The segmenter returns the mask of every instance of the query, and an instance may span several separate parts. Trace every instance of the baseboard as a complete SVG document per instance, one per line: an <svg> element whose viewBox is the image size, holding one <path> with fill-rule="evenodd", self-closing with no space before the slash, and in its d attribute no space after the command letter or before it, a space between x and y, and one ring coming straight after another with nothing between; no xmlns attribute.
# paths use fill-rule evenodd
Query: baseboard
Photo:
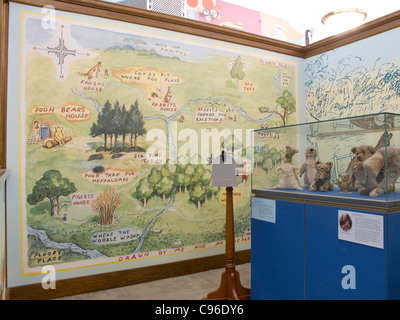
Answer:
<svg viewBox="0 0 400 320"><path fill-rule="evenodd" d="M86 293L133 285L146 282L185 275L224 267L225 265L225 254L212 256L165 264L147 267L107 273L56 281L56 289L43 289L41 283L23 286L8 288L9 300L45 300ZM243 250L235 253L235 264L241 264L249 262L251 257L250 250Z"/></svg>

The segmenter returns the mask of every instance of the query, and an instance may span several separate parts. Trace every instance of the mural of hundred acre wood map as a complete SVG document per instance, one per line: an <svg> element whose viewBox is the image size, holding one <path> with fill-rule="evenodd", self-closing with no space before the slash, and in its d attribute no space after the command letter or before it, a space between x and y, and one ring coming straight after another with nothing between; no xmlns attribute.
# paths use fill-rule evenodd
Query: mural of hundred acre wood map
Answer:
<svg viewBox="0 0 400 320"><path fill-rule="evenodd" d="M44 14L23 11L22 15L21 52L21 135L20 148L22 185L21 190L21 223L24 272L34 272L47 264L53 264L57 270L154 258L225 246L225 189L212 186L211 161L225 148L241 159L248 174L251 170L251 130L295 123L297 118L297 64L292 61L202 42L196 38L159 35L153 32L138 32L134 26L119 28L101 23L82 22L84 15L70 20L57 13L55 24L43 24ZM249 243L251 234L250 217L251 182L249 176L234 189L236 243ZM285 148L277 142L276 149Z"/></svg>

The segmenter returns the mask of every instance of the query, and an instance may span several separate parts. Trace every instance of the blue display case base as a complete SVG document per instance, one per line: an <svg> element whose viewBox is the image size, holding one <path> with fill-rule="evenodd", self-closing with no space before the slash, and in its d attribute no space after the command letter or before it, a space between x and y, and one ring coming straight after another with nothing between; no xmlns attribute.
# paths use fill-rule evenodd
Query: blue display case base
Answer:
<svg viewBox="0 0 400 320"><path fill-rule="evenodd" d="M301 202L293 199L283 200L258 195L252 198L251 299L262 300L383 300L400 299L400 217L400 208L381 208L379 213L377 208L363 206L361 210L359 206L350 206L345 203L313 203L309 200ZM342 215L351 215L353 238L345 234L349 229L343 230L341 223Z"/></svg>

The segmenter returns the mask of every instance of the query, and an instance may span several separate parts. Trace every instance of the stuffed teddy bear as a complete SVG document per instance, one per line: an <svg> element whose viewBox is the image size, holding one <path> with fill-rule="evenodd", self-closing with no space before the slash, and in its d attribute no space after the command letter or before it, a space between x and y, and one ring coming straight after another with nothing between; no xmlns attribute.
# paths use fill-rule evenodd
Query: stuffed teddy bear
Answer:
<svg viewBox="0 0 400 320"><path fill-rule="evenodd" d="M384 147L377 150L373 155L363 162L362 166L357 167L353 173L362 186L358 191L359 193L364 195L368 194L372 197L376 197L380 196L386 192L390 193L395 190L395 184L399 176L400 166L400 146L391 146L386 148ZM385 162L387 163L387 169L385 173ZM385 160L385 152L386 150L387 159Z"/></svg>
<svg viewBox="0 0 400 320"><path fill-rule="evenodd" d="M353 147L351 150L351 152L355 154L356 159L360 162L362 162L367 159L371 156L376 152L376 150L373 146L367 145L363 145L358 147Z"/></svg>
<svg viewBox="0 0 400 320"><path fill-rule="evenodd" d="M300 169L299 174L300 178L304 173L304 186L305 188L309 188L310 184L314 181L315 175L316 173L315 164L317 153L317 149L311 146L306 149L305 155L306 157L306 162L302 165Z"/></svg>
<svg viewBox="0 0 400 320"><path fill-rule="evenodd" d="M357 190L361 187L360 183L356 181L356 179L354 175L354 171L358 166L362 164L363 163L357 160L357 156L355 156L350 162L346 171L350 178L352 183L351 184L351 190ZM390 142L393 135L392 133L388 133L386 132L382 134L375 147L375 151L386 146L390 146ZM368 157L364 157L364 161L365 160L369 157L367 156Z"/></svg>
<svg viewBox="0 0 400 320"><path fill-rule="evenodd" d="M332 191L334 188L333 184L331 181L331 169L333 165L332 162L323 162L319 160L315 162L316 174L314 180L311 184L310 187L310 191L322 191L324 192L328 191Z"/></svg>
<svg viewBox="0 0 400 320"><path fill-rule="evenodd" d="M344 174L339 174L339 178L337 182L338 187L345 193L346 193L350 190L351 186L351 181L350 176L346 173L342 173Z"/></svg>
<svg viewBox="0 0 400 320"><path fill-rule="evenodd" d="M354 157L350 163L348 168L346 172L349 176L351 183L349 189L350 190L358 190L361 186L361 185L357 180L354 174L354 172L358 167L362 166L363 162L374 154L376 150L376 148L372 146L368 145L361 145L363 146L353 147L351 150L352 153L354 153Z"/></svg>

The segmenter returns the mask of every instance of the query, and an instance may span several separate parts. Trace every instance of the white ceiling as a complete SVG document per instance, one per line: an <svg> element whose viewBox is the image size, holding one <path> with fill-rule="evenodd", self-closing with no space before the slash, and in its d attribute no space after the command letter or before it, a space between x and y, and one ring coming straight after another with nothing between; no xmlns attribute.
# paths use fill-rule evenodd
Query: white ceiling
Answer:
<svg viewBox="0 0 400 320"><path fill-rule="evenodd" d="M322 17L329 12L340 9L349 8L358 8L367 12L367 17L364 23L378 18L393 12L400 10L400 0L336 0L332 1L322 0L286 0L272 1L250 0L224 0L224 1L278 17L289 20L292 27L300 32L303 32L308 29L314 28L314 35L313 40L316 41L333 34L333 32L326 30L321 22Z"/></svg>

